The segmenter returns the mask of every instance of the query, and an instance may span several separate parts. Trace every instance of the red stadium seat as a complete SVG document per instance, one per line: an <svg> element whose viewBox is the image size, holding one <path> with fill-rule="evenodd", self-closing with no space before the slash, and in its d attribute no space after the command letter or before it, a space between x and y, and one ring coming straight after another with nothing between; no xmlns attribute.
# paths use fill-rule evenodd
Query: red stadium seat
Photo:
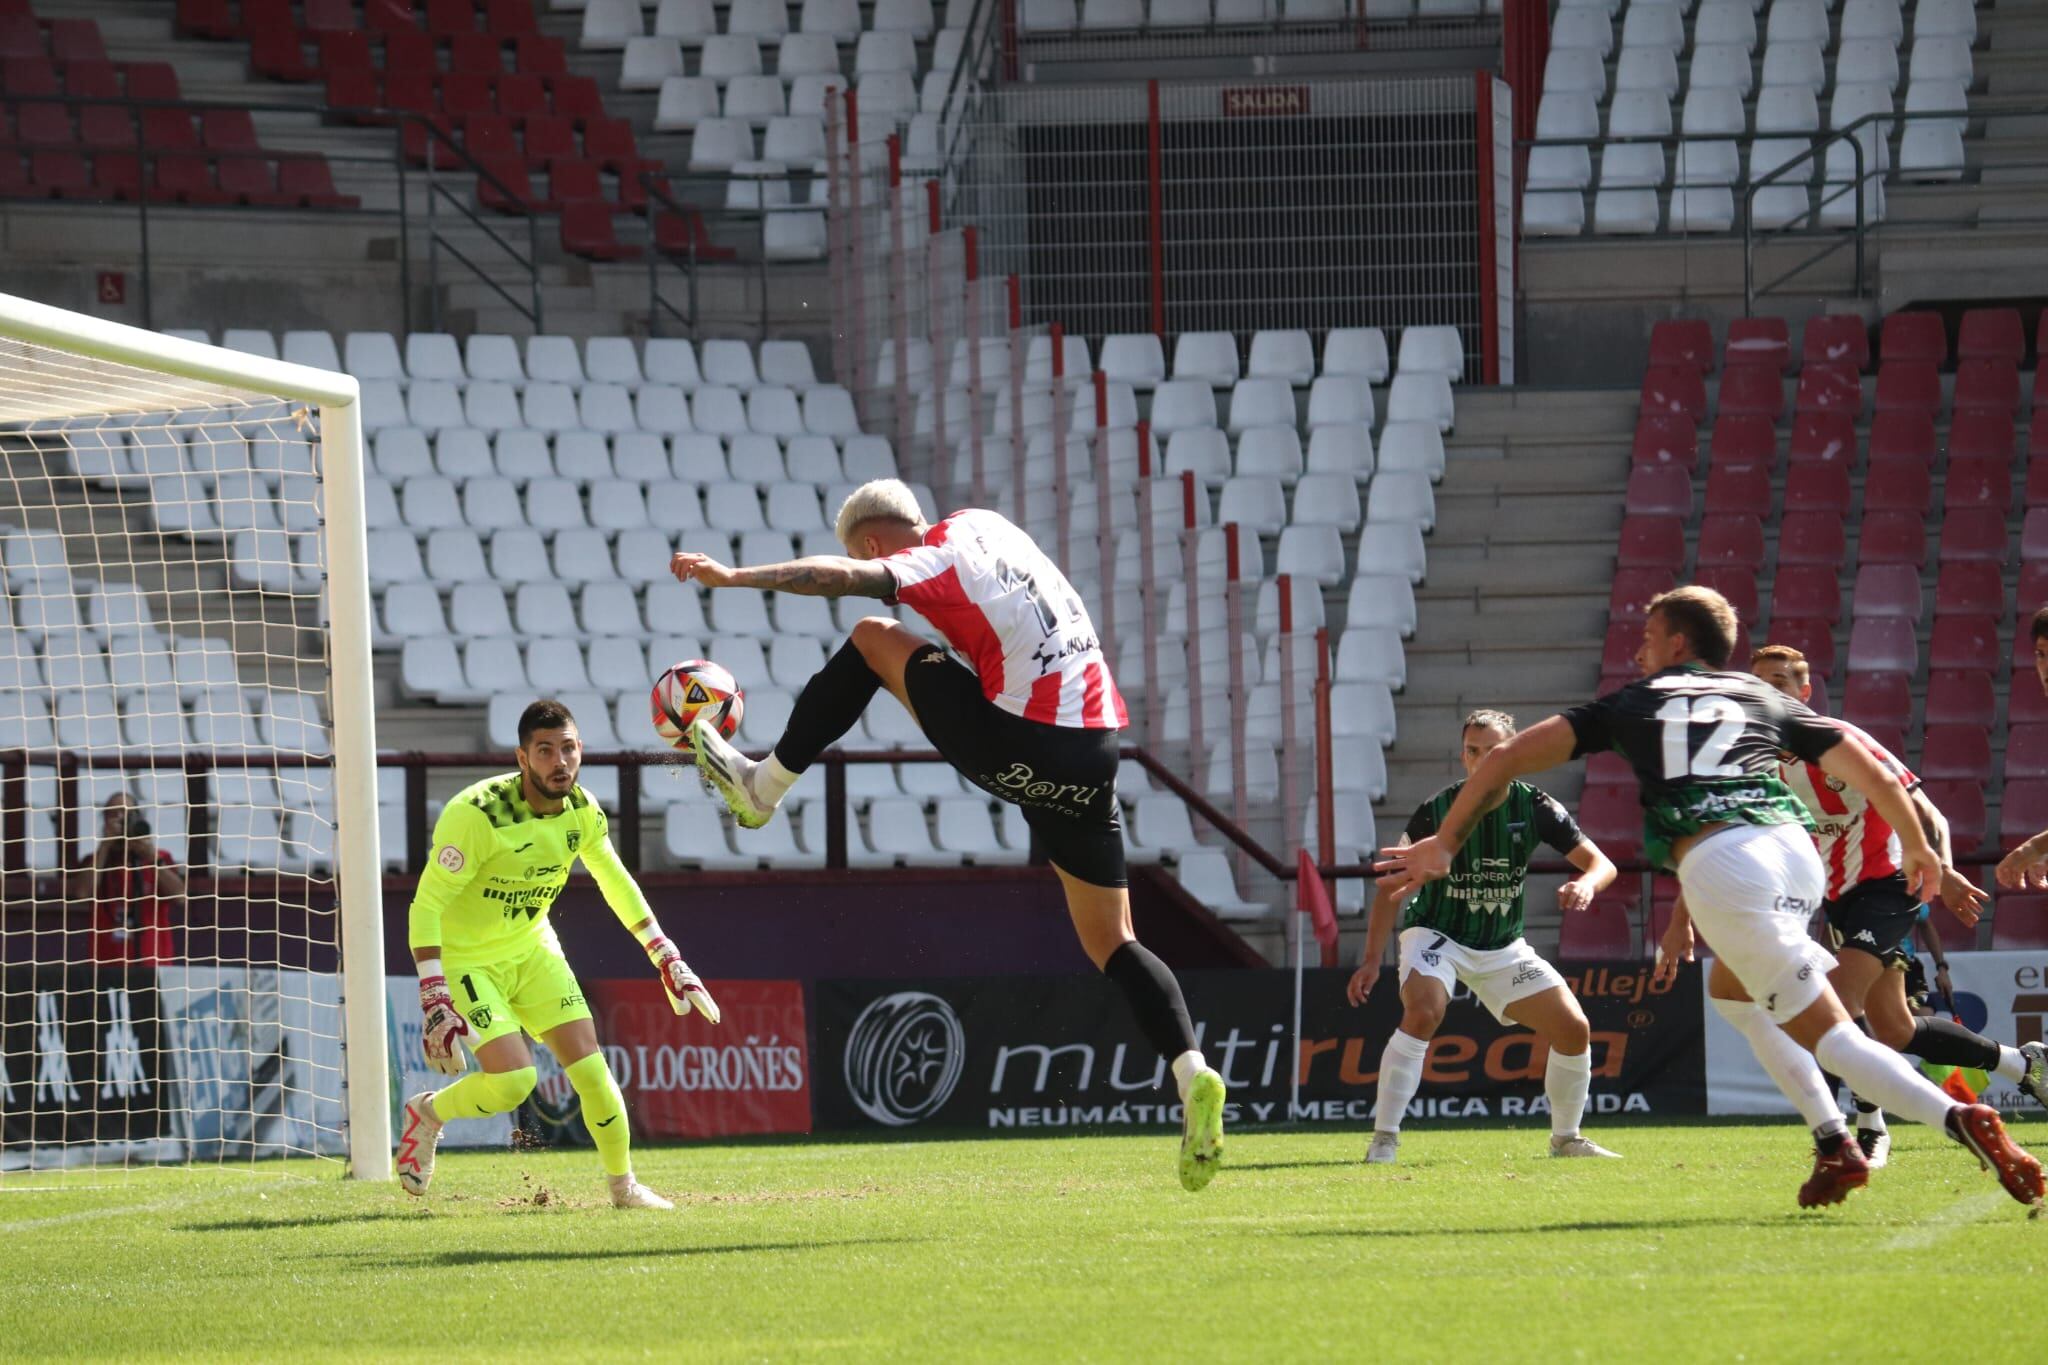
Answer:
<svg viewBox="0 0 2048 1365"><path fill-rule="evenodd" d="M1766 643L1788 645L1804 654L1816 679L1825 677L1833 672L1836 659L1832 630L1827 622L1821 619L1789 617L1784 609L1775 605Z"/></svg>
<svg viewBox="0 0 2048 1365"><path fill-rule="evenodd" d="M1610 622L1604 633L1601 664L1603 674L1622 673L1634 668L1634 657L1641 640L1641 623L1620 620Z"/></svg>
<svg viewBox="0 0 2048 1365"><path fill-rule="evenodd" d="M1839 568L1846 556L1846 538L1843 518L1823 513L1788 514L1781 520L1778 563L1782 566L1793 564L1820 564Z"/></svg>
<svg viewBox="0 0 2048 1365"><path fill-rule="evenodd" d="M310 32L342 31L356 27L356 23L353 0L302 0L303 27Z"/></svg>
<svg viewBox="0 0 2048 1365"><path fill-rule="evenodd" d="M583 129L585 158L607 169L627 173L637 170L640 158L631 123L623 119L599 119L586 122ZM1693 375L1694 383L1698 383L1698 375Z"/></svg>
<svg viewBox="0 0 2048 1365"><path fill-rule="evenodd" d="M477 28L477 16L471 0L426 0L427 31L437 35L453 35L472 32Z"/></svg>
<svg viewBox="0 0 2048 1365"><path fill-rule="evenodd" d="M470 155L479 159L499 159L514 158L520 155L519 141L510 120L494 113L470 117L462 126L462 144Z"/></svg>
<svg viewBox="0 0 2048 1365"><path fill-rule="evenodd" d="M1941 566L1935 593L1935 610L1937 615L1970 615L1998 617L2003 615L2005 600L2001 569L1997 564L1975 561L1945 563Z"/></svg>
<svg viewBox="0 0 2048 1365"><path fill-rule="evenodd" d="M1719 394L1718 413L1732 415L1757 415L1776 421L1785 410L1784 382L1780 372L1768 366L1743 364L1730 367L1723 372Z"/></svg>
<svg viewBox="0 0 2048 1365"><path fill-rule="evenodd" d="M261 30L250 35L250 66L259 75L284 82L308 82L320 78L319 66L307 61L303 37L296 29Z"/></svg>
<svg viewBox="0 0 2048 1365"><path fill-rule="evenodd" d="M498 111L509 117L524 123L538 117L550 117L548 99L544 80L536 76L516 74L499 76L496 86L496 98Z"/></svg>
<svg viewBox="0 0 2048 1365"><path fill-rule="evenodd" d="M38 196L51 195L60 198L85 198L96 197L84 157L72 150L37 151L30 160L30 179L39 192Z"/></svg>
<svg viewBox="0 0 2048 1365"><path fill-rule="evenodd" d="M548 169L550 198L559 204L603 202L605 198L603 182L598 167L586 162L559 160L551 163Z"/></svg>
<svg viewBox="0 0 2048 1365"><path fill-rule="evenodd" d="M431 155L434 169L453 170L463 164L450 136L451 131L444 120L435 119L411 121L403 126L401 139L407 159L413 165L426 166Z"/></svg>
<svg viewBox="0 0 2048 1365"><path fill-rule="evenodd" d="M2028 510L2023 521L2021 544L2021 555L2024 562L2048 560L2048 508L2035 507Z"/></svg>
<svg viewBox="0 0 2048 1365"><path fill-rule="evenodd" d="M1625 511L1627 515L1669 515L1690 518L1693 503L1691 476L1686 468L1675 465L1658 466L1646 465L1633 468L1626 484ZM556 162L557 167L583 163ZM598 197L579 194L579 198Z"/></svg>
<svg viewBox="0 0 2048 1365"><path fill-rule="evenodd" d="M56 96L64 92L63 82L53 64L38 50L34 55L10 57L0 60L0 92L14 96Z"/></svg>
<svg viewBox="0 0 2048 1365"><path fill-rule="evenodd" d="M435 41L421 29L393 29L385 32L383 42L383 69L388 76L395 72L434 73L438 71L437 47Z"/></svg>
<svg viewBox="0 0 2048 1365"><path fill-rule="evenodd" d="M1649 365L1696 369L1703 373L1712 371L1714 361L1712 333L1708 321L1697 319L1674 319L1655 322L1651 331Z"/></svg>
<svg viewBox="0 0 2048 1365"><path fill-rule="evenodd" d="M484 26L487 31L506 36L515 36L535 33L538 29L532 0L487 0Z"/></svg>
<svg viewBox="0 0 2048 1365"><path fill-rule="evenodd" d="M1941 389L1938 371L1933 363L1924 361L1888 361L1880 368L1877 379L1875 407L1877 412L1899 411L1936 413L1941 407Z"/></svg>
<svg viewBox="0 0 2048 1365"><path fill-rule="evenodd" d="M1768 471L1775 469L1777 462L1777 442L1774 424L1771 418L1755 414L1728 414L1717 417L1712 430L1709 464L1714 467L1739 468L1759 467ZM1637 451L1640 460L1642 429L1639 424Z"/></svg>
<svg viewBox="0 0 2048 1365"><path fill-rule="evenodd" d="M290 0L240 0L241 34L252 39L260 34L273 33L298 32L298 25Z"/></svg>
<svg viewBox="0 0 2048 1365"><path fill-rule="evenodd" d="M519 34L515 40L515 70L523 73L556 77L568 75L565 51L562 40L535 33ZM558 94L556 112L563 112Z"/></svg>
<svg viewBox="0 0 2048 1365"><path fill-rule="evenodd" d="M1851 673L1884 672L1917 673L1919 661L1915 625L1910 621L1898 618L1858 618L1852 625L1848 657Z"/></svg>
<svg viewBox="0 0 2048 1365"><path fill-rule="evenodd" d="M1685 535L1683 522L1675 518L1660 517L1656 518L1624 518L1619 536L1618 563L1621 568L1661 568L1675 572L1682 568L1685 560ZM686 235L681 239L683 250L689 250L689 224L679 224L678 228Z"/></svg>
<svg viewBox="0 0 2048 1365"><path fill-rule="evenodd" d="M33 184L28 168L19 154L13 148L0 148L0 199L38 199L48 197L47 192Z"/></svg>
<svg viewBox="0 0 2048 1365"><path fill-rule="evenodd" d="M1786 478L1784 507L1786 511L1826 511L1846 515L1850 508L1852 496L1848 468L1840 464L1806 463L1791 467Z"/></svg>
<svg viewBox="0 0 2048 1365"><path fill-rule="evenodd" d="M1632 445L1631 460L1634 465L1674 465L1689 470L1697 465L1697 428L1687 419L1649 413L1639 416Z"/></svg>
<svg viewBox="0 0 2048 1365"><path fill-rule="evenodd" d="M1926 732L1918 772L1924 778L1984 782L1991 778L1992 765L1988 731L1985 726L1964 724L1949 726L1929 726Z"/></svg>
<svg viewBox="0 0 2048 1365"><path fill-rule="evenodd" d="M2024 644L2026 623L2024 618L2021 623L2022 654L2009 678L2007 713L2008 724L2033 723L2048 723L2048 698L2031 664L2031 656Z"/></svg>
<svg viewBox="0 0 2048 1365"><path fill-rule="evenodd" d="M1984 409L1964 409L1956 412L1951 421L1949 445L1950 460L1967 459L1995 460L2008 467L2014 462L2015 428L2010 412Z"/></svg>
<svg viewBox="0 0 2048 1365"><path fill-rule="evenodd" d="M1844 718L1867 729L1874 725L1903 727L1910 722L1912 704L1909 675L1901 672L1863 672L1851 671L1844 696Z"/></svg>
<svg viewBox="0 0 2048 1365"><path fill-rule="evenodd" d="M365 7L366 28L374 33L420 28L419 18L414 0L366 0Z"/></svg>
<svg viewBox="0 0 2048 1365"><path fill-rule="evenodd" d="M453 35L449 40L449 71L454 72L471 72L496 76L505 70L502 40L498 35L469 32Z"/></svg>
<svg viewBox="0 0 2048 1365"><path fill-rule="evenodd" d="M44 35L33 15L26 13L0 14L0 58L46 57L47 53Z"/></svg>
<svg viewBox="0 0 2048 1365"><path fill-rule="evenodd" d="M1865 733L1888 753L1904 762L1903 756L1906 752L1906 727L1864 726Z"/></svg>
<svg viewBox="0 0 2048 1365"><path fill-rule="evenodd" d="M1839 412L1798 413L1794 418L1788 450L1792 463L1821 462L1841 462L1853 468L1857 459L1858 445L1854 416Z"/></svg>
<svg viewBox="0 0 2048 1365"><path fill-rule="evenodd" d="M1610 589L1609 621L1627 621L1639 624L1646 614L1646 605L1650 599L1676 586L1676 575L1668 568L1623 568L1617 570Z"/></svg>
<svg viewBox="0 0 2048 1365"><path fill-rule="evenodd" d="M318 48L320 65L329 81L338 72L373 73L374 67L369 33L359 30L326 32L319 35Z"/></svg>
<svg viewBox="0 0 2048 1365"><path fill-rule="evenodd" d="M48 24L49 51L58 64L63 65L79 62L107 62L107 53L97 21L89 19L53 19Z"/></svg>
<svg viewBox="0 0 2048 1365"><path fill-rule="evenodd" d="M1611 751L1598 751L1587 756L1585 784L1587 789L1602 787L1635 787L1637 781L1628 761L1619 754Z"/></svg>
<svg viewBox="0 0 2048 1365"><path fill-rule="evenodd" d="M557 160L580 160L574 126L570 120L559 116L549 115L527 119L524 128L524 154L529 164L538 170Z"/></svg>
<svg viewBox="0 0 2048 1365"><path fill-rule="evenodd" d="M1700 567L1691 580L1701 586L1712 588L1726 598L1737 613L1738 620L1745 623L1760 620L1759 597L1756 575L1751 571L1738 567L1708 565Z"/></svg>
<svg viewBox="0 0 2048 1365"><path fill-rule="evenodd" d="M522 59L517 68L522 73L548 76L552 108L556 115L569 118L580 123L605 116L601 92L594 78L530 70ZM526 39L521 37L518 50L524 55Z"/></svg>
<svg viewBox="0 0 2048 1365"><path fill-rule="evenodd" d="M177 0L174 30L178 35L211 39L228 39L238 35L239 29L229 0Z"/></svg>
<svg viewBox="0 0 2048 1365"><path fill-rule="evenodd" d="M1802 368L1799 378L1795 407L1797 412L1841 412L1853 418L1861 415L1863 404L1860 375L1850 367L1810 362Z"/></svg>
<svg viewBox="0 0 2048 1365"><path fill-rule="evenodd" d="M563 250L571 254L595 260L607 261L639 258L642 250L638 246L622 243L616 237L611 208L603 202L581 202L567 205L563 208L560 221L560 240Z"/></svg>
<svg viewBox="0 0 2048 1365"><path fill-rule="evenodd" d="M1560 924L1558 952L1560 960L1578 962L1636 958L1638 954L1634 918L1627 908L1611 900L1601 899L1582 912L1566 914Z"/></svg>
<svg viewBox="0 0 2048 1365"><path fill-rule="evenodd" d="M1935 621L1930 644L1930 665L1936 669L1992 672L2004 662L1997 616L1986 615L1938 616Z"/></svg>
<svg viewBox="0 0 2048 1365"><path fill-rule="evenodd" d="M1925 715L1927 725L1981 723L1995 712L1995 698L1990 674L1976 671L1936 669L1930 675Z"/></svg>
<svg viewBox="0 0 2048 1365"><path fill-rule="evenodd" d="M247 110L233 109L225 110L209 109L203 112L201 119L202 143L207 150L217 153L243 152L252 153L260 150L253 120Z"/></svg>
<svg viewBox="0 0 2048 1365"><path fill-rule="evenodd" d="M80 145L89 150L131 151L137 146L137 129L132 113L127 107L92 105L81 109L78 133Z"/></svg>
<svg viewBox="0 0 2048 1365"><path fill-rule="evenodd" d="M1996 508L1962 507L1946 510L1941 528L1940 557L1943 562L1955 560L1983 560L2003 564L2009 555L2004 512Z"/></svg>
<svg viewBox="0 0 2048 1365"><path fill-rule="evenodd" d="M1884 319L1880 334L1880 356L1882 363L1887 365L1897 362L1924 362L1938 367L1948 362L1948 342L1943 319L1939 313L1918 311L1894 313Z"/></svg>
<svg viewBox="0 0 2048 1365"><path fill-rule="evenodd" d="M492 76L475 73L449 73L441 78L439 85L442 112L451 122L459 124L474 118L498 116L499 112Z"/></svg>
<svg viewBox="0 0 2048 1365"><path fill-rule="evenodd" d="M1685 418L1697 424L1706 412L1706 398L1703 378L1697 370L1653 367L1646 371L1640 390L1640 408L1643 413Z"/></svg>
<svg viewBox="0 0 2048 1365"><path fill-rule="evenodd" d="M2048 725L2025 723L2013 725L2008 729L2004 771L2005 780L2048 778Z"/></svg>
<svg viewBox="0 0 2048 1365"><path fill-rule="evenodd" d="M144 192L139 156L133 153L101 152L94 157L92 171L95 194L98 198L131 202L141 199Z"/></svg>
<svg viewBox="0 0 2048 1365"><path fill-rule="evenodd" d="M1830 567L1813 565L1795 565L1781 568L1775 579L1773 589L1773 618L1784 616L1816 619L1831 625L1841 620L1841 599L1838 577Z"/></svg>
<svg viewBox="0 0 2048 1365"><path fill-rule="evenodd" d="M390 110L438 118L438 92L434 75L428 72L395 71L386 73L383 84L383 104Z"/></svg>
<svg viewBox="0 0 2048 1365"><path fill-rule="evenodd" d="M73 147L78 141L70 110L61 104L30 103L18 106L16 131L21 146L28 149L61 149Z"/></svg>
<svg viewBox="0 0 2048 1365"><path fill-rule="evenodd" d="M2012 499L2012 472L2005 460L1978 458L1951 458L1945 486L1945 508L1980 507L1995 508L2002 516L2009 509Z"/></svg>
<svg viewBox="0 0 2048 1365"><path fill-rule="evenodd" d="M1761 569L1765 555L1761 521L1755 514L1737 514L1705 516L1701 529L1698 560L1702 566L1738 566L1754 572Z"/></svg>
<svg viewBox="0 0 2048 1365"><path fill-rule="evenodd" d="M65 95L86 98L100 97L117 98L122 94L121 79L112 62L102 60L73 62L64 68L62 86Z"/></svg>
<svg viewBox="0 0 2048 1365"><path fill-rule="evenodd" d="M1977 410L2011 413L2019 408L2021 396L2018 372L2012 361L2001 359L1976 358L1963 361L1958 367L1955 382L1955 406L1958 411Z"/></svg>
<svg viewBox="0 0 2048 1365"><path fill-rule="evenodd" d="M479 204L499 213L516 214L557 211L559 204L534 191L527 163L522 158L509 158L482 163L489 174L478 176L477 185Z"/></svg>
<svg viewBox="0 0 2048 1365"><path fill-rule="evenodd" d="M181 88L174 69L169 63L155 62L125 64L122 68L126 93L130 98L148 100L176 100L181 98Z"/></svg>
<svg viewBox="0 0 2048 1365"><path fill-rule="evenodd" d="M193 204L216 204L233 202L233 196L221 192L214 183L209 162L205 157L188 153L162 154L154 158L150 196L152 200L171 200Z"/></svg>
<svg viewBox="0 0 2048 1365"><path fill-rule="evenodd" d="M1867 511L1862 519L1860 533L1859 564L1884 563L1907 564L1917 569L1924 567L1927 556L1927 535L1923 517L1915 513L1900 511Z"/></svg>
<svg viewBox="0 0 2048 1365"><path fill-rule="evenodd" d="M737 254L734 248L718 244L710 236L701 214L693 210L679 212L660 212L653 217L655 247L665 255L690 258L700 261L723 261L735 259ZM1682 524L1666 519L1653 519L1669 526L1676 544L1676 557L1669 562L1675 569L1684 559L1684 537ZM1624 521L1624 545L1627 545L1627 530L1629 523Z"/></svg>
<svg viewBox="0 0 2048 1365"><path fill-rule="evenodd" d="M1723 359L1723 367L1739 364L1759 364L1774 367L1782 373L1792 367L1788 325L1783 317L1734 318L1729 324Z"/></svg>
<svg viewBox="0 0 2048 1365"><path fill-rule="evenodd" d="M295 196L279 191L273 166L268 159L257 156L227 156L220 159L217 166L218 181L221 190L243 203L262 206L294 206L297 202Z"/></svg>
<svg viewBox="0 0 2048 1365"><path fill-rule="evenodd" d="M1733 468L1723 467L1710 468L1705 499L1706 515L1741 514L1762 517L1770 513L1772 502L1770 470L1759 466Z"/></svg>
<svg viewBox="0 0 2048 1365"><path fill-rule="evenodd" d="M2008 849L2048 828L2048 782L2027 780L2005 784L2002 794L1999 827L2000 843Z"/></svg>
<svg viewBox="0 0 2048 1365"><path fill-rule="evenodd" d="M1966 926L1953 912L1938 904L1925 921L1925 927L1936 936L1947 953L1969 952L1977 949L1980 926ZM1995 884L1989 868L1972 868L1967 871L1974 883L1988 890ZM1970 848L1958 839L1954 846L1960 850ZM1955 822L1951 820L1951 832L1954 837ZM1976 843L1981 850L1983 841L1979 839Z"/></svg>
<svg viewBox="0 0 2048 1365"><path fill-rule="evenodd" d="M360 198L342 194L338 191L326 158L317 154L285 156L278 160L279 190L297 203L310 208L352 209L360 206Z"/></svg>
<svg viewBox="0 0 2048 1365"><path fill-rule="evenodd" d="M330 69L326 75L324 101L329 110L354 112L353 122L368 123L379 121L374 112L382 107L378 77L375 71L367 69Z"/></svg>
<svg viewBox="0 0 2048 1365"><path fill-rule="evenodd" d="M1863 319L1852 315L1834 314L1811 319L1805 325L1802 336L1801 366L1808 369L1817 362L1832 365L1846 365L1857 371L1868 370L1870 359L1868 328Z"/></svg>
<svg viewBox="0 0 2048 1365"><path fill-rule="evenodd" d="M1927 466L1916 460L1891 458L1884 460L1873 460L1866 475L1863 508L1865 513L1880 511L1906 511L1923 518L1931 503L1931 475Z"/></svg>
<svg viewBox="0 0 2048 1365"><path fill-rule="evenodd" d="M1919 571L1910 565L1893 563L1870 563L1859 566L1854 584L1853 613L1855 618L1880 617L1901 618L1917 622L1922 614L1922 597Z"/></svg>
<svg viewBox="0 0 2048 1365"><path fill-rule="evenodd" d="M1810 675L1808 705L1819 714L1831 714L1827 681L1825 677L1816 674Z"/></svg>
<svg viewBox="0 0 2048 1365"><path fill-rule="evenodd" d="M1643 817L1637 787L1631 786L1588 788L1582 796L1578 812L1578 820L1583 830L1610 858L1620 862L1636 861L1641 858Z"/></svg>
<svg viewBox="0 0 2048 1365"><path fill-rule="evenodd" d="M2022 561L2016 600L2016 616L2023 626L2030 618L2034 611L2048 602L2048 562L2038 561Z"/></svg>
<svg viewBox="0 0 2048 1365"><path fill-rule="evenodd" d="M1997 895L1991 917L1991 948L1995 951L2029 951L2048 948L2048 896L2005 893Z"/></svg>
<svg viewBox="0 0 2048 1365"><path fill-rule="evenodd" d="M1930 467L1935 461L1939 446L1932 412L1922 411L1896 411L1879 412L1872 419L1869 444L1871 461L1911 459Z"/></svg>
<svg viewBox="0 0 2048 1365"><path fill-rule="evenodd" d="M2017 366L2024 357L2025 341L2020 314L2017 308L1968 309L1963 315L1959 330L1957 352L1959 360L1982 358L2008 361Z"/></svg>

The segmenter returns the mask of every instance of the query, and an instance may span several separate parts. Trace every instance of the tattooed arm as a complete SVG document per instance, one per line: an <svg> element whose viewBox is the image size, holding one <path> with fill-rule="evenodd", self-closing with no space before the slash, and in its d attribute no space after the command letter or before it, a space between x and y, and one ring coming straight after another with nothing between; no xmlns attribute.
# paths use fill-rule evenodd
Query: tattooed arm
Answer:
<svg viewBox="0 0 2048 1365"><path fill-rule="evenodd" d="M839 556L812 556L773 565L732 568L697 552L677 552L672 559L672 572L680 582L694 581L711 588L740 587L832 598L848 596L889 597L896 589L895 577L880 563Z"/></svg>

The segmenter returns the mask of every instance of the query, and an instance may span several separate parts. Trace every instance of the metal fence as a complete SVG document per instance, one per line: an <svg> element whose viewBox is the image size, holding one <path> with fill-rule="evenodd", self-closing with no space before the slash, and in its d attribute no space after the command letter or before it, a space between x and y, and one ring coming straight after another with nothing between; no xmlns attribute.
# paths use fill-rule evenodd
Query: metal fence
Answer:
<svg viewBox="0 0 2048 1365"><path fill-rule="evenodd" d="M1115 63L1126 69L1157 70L1158 63L1191 60L1211 62L1239 57L1304 57L1325 55L1355 60L1363 54L1382 52L1409 54L1438 51L1467 68L1469 53L1498 51L1501 27L1499 0L1472 4L1466 14L1418 15L1406 0L1225 0L1213 6L1202 0L1193 5L1171 0L1080 0L1069 10L1028 0L997 0L1005 79L1014 80L1053 65Z"/></svg>

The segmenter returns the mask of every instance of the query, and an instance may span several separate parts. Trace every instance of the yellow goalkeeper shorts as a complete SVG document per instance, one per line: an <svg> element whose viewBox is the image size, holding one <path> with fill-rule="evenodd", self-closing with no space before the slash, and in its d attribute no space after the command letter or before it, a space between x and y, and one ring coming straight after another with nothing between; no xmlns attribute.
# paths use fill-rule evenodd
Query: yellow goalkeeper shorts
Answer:
<svg viewBox="0 0 2048 1365"><path fill-rule="evenodd" d="M570 965L558 952L539 946L522 957L490 963L468 962L450 953L444 959L444 968L456 1006L470 1025L471 1036L468 1042L471 1052L497 1038L525 1031L538 1038L565 1023L592 1017Z"/></svg>

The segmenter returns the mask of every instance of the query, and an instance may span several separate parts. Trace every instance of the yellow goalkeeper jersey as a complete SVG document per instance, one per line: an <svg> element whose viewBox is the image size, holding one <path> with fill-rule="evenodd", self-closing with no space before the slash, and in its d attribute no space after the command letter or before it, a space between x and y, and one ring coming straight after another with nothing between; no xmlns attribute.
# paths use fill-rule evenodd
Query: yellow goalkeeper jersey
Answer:
<svg viewBox="0 0 2048 1365"><path fill-rule="evenodd" d="M613 912L629 929L651 915L645 897L609 842L607 817L581 786L573 787L558 814L540 815L525 800L518 771L476 783L450 799L435 825L432 852L409 912L409 946L440 946L442 957L474 962L507 962L542 947L561 953L547 915L580 857Z"/></svg>

